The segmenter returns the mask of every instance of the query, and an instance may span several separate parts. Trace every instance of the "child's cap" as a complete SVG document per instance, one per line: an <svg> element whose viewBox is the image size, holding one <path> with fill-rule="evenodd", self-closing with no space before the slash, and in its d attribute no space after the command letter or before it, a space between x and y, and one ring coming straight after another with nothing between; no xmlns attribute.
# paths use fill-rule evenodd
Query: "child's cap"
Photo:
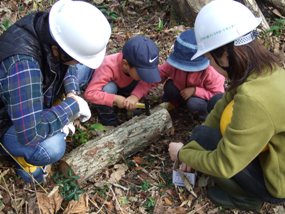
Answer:
<svg viewBox="0 0 285 214"><path fill-rule="evenodd" d="M139 76L144 82L151 83L160 82L161 80L158 68L159 60L159 52L158 48L155 43L151 40L143 36L135 36L127 41L124 46L122 51L123 53L123 58L127 60L131 65L135 67L137 72Z"/></svg>
<svg viewBox="0 0 285 214"><path fill-rule="evenodd" d="M174 67L181 70L188 72L198 72L203 70L207 68L210 64L209 59L204 56L201 56L193 60L191 60L192 56L196 53L197 49L197 45L195 37L194 30L190 29L181 33L177 38L174 45L174 50L170 55L167 60L168 63Z"/></svg>

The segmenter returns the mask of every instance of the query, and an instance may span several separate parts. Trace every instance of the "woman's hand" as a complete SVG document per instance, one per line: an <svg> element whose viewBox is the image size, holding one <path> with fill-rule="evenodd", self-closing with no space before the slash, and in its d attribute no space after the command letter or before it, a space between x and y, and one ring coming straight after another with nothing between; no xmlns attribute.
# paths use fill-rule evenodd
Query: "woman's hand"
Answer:
<svg viewBox="0 0 285 214"><path fill-rule="evenodd" d="M181 163L179 167L180 170L184 172L191 172L191 167L186 165L185 163Z"/></svg>
<svg viewBox="0 0 285 214"><path fill-rule="evenodd" d="M184 146L184 144L180 142L176 143L178 142L172 142L169 144L169 148L168 149L170 157L172 161L176 161L178 157L177 158L179 150Z"/></svg>

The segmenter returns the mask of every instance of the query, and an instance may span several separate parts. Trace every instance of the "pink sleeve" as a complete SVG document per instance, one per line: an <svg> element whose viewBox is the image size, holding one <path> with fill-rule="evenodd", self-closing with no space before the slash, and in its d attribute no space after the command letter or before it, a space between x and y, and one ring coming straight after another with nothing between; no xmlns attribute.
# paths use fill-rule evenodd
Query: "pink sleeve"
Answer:
<svg viewBox="0 0 285 214"><path fill-rule="evenodd" d="M161 82L163 82L169 77L170 77L171 72L174 72L175 69L167 62L162 63L164 64L159 65L159 70L161 78Z"/></svg>
<svg viewBox="0 0 285 214"><path fill-rule="evenodd" d="M102 90L104 86L108 83L113 80L113 73L111 69L105 64L97 68L94 73L91 80L88 85L86 89L84 94L84 98L90 102L96 104L109 106L113 106L113 102L115 97L115 94L111 94L107 93Z"/></svg>
<svg viewBox="0 0 285 214"><path fill-rule="evenodd" d="M151 84L141 81L139 81L139 82L132 92L131 94L135 96L140 100L142 97L146 96L149 90L153 87L157 86L159 84Z"/></svg>
<svg viewBox="0 0 285 214"><path fill-rule="evenodd" d="M196 87L195 93L194 95L203 99L208 100L213 96L216 94L220 93L224 93L224 87L225 77L223 76L219 73L211 66L210 66L204 71L205 73L203 76L203 86L205 87Z"/></svg>

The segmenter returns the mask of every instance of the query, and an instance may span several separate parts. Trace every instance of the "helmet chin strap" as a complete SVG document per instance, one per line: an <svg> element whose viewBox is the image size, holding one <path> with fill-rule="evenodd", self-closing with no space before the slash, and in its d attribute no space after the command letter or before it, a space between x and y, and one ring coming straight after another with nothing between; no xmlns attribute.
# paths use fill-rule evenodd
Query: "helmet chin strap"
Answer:
<svg viewBox="0 0 285 214"><path fill-rule="evenodd" d="M239 38L234 41L234 46L239 46L247 44L255 40L258 36L258 32L255 30L253 31L252 31L245 35Z"/></svg>

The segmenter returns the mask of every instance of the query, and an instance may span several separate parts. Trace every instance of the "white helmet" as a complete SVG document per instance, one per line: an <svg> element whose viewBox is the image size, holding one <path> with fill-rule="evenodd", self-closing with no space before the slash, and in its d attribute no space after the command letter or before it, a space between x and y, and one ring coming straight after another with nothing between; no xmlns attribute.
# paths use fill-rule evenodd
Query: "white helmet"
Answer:
<svg viewBox="0 0 285 214"><path fill-rule="evenodd" d="M234 41L243 36L254 30L261 22L261 18L255 17L251 11L247 7L240 3L232 0L214 0L203 7L198 14L195 21L194 27L195 35L197 42L198 49L195 55L190 59L192 60L210 51L229 43Z"/></svg>
<svg viewBox="0 0 285 214"><path fill-rule="evenodd" d="M111 28L109 23L101 11L91 4L86 2L80 1L64 0L60 0L51 7L49 18L49 25L51 34L56 41L63 50L74 59L87 66L94 69L98 67L103 61L106 51L106 47L111 34Z"/></svg>

